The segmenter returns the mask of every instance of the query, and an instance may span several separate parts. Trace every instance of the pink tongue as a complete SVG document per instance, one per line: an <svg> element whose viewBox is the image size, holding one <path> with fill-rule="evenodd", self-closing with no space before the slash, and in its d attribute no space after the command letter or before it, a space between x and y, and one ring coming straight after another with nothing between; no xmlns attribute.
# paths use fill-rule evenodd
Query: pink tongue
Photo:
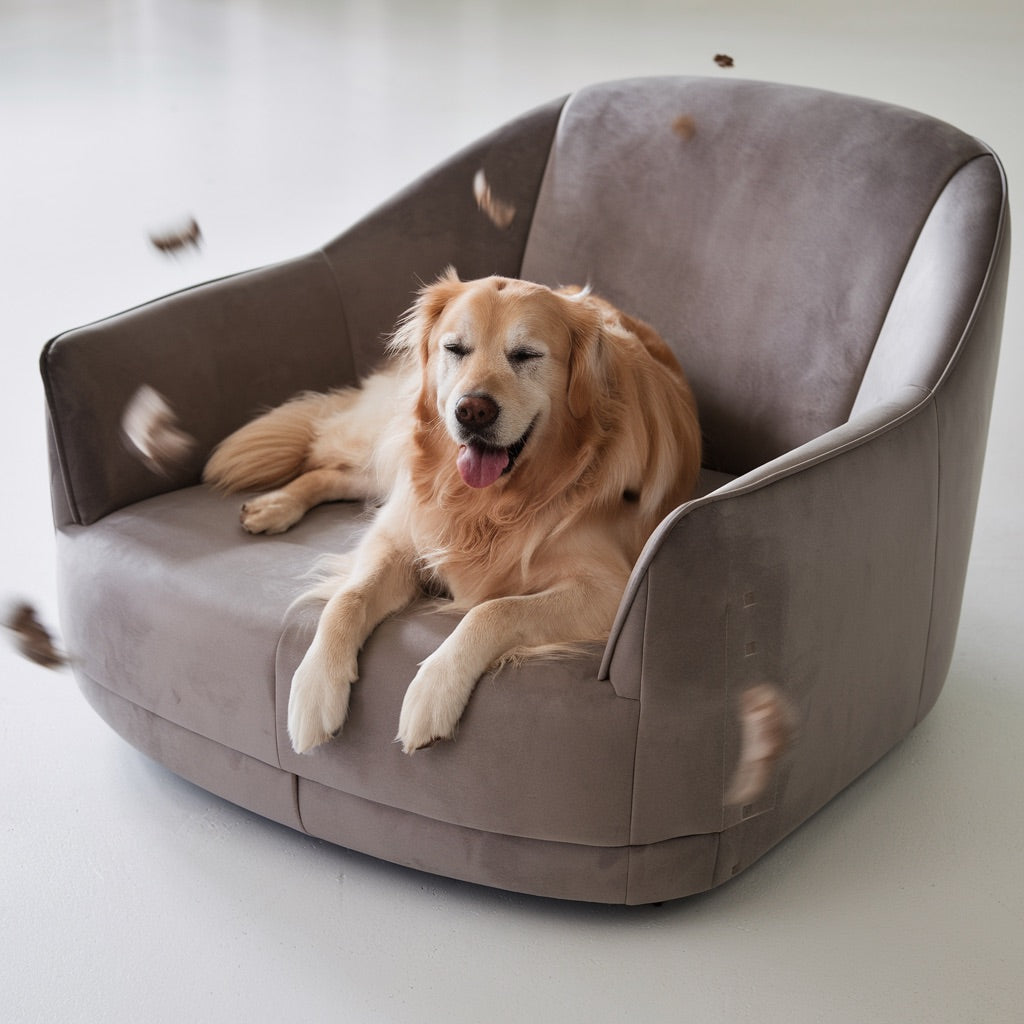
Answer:
<svg viewBox="0 0 1024 1024"><path fill-rule="evenodd" d="M484 448L473 445L464 445L460 447L456 465L465 483L473 488L485 488L494 483L502 474L509 462L507 450Z"/></svg>

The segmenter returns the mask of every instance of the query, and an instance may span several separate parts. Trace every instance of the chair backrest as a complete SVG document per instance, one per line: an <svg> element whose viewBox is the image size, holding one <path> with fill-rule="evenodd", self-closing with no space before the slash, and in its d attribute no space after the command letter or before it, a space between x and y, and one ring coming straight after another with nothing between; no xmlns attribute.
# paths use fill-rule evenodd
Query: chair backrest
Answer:
<svg viewBox="0 0 1024 1024"><path fill-rule="evenodd" d="M597 85L574 94L563 109L544 175L523 259L522 276L550 284L583 282L652 323L673 346L693 382L700 406L710 468L735 473L748 470L844 422L854 413L909 384L931 389L952 356L987 268L1003 195L999 164L985 145L941 121L892 105L797 87L731 80L672 78L630 80Z"/></svg>

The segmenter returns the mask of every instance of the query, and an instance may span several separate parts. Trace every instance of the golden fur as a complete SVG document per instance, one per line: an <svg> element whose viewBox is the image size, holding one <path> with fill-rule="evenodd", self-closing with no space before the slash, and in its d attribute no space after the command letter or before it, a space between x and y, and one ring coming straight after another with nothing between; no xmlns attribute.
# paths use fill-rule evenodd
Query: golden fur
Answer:
<svg viewBox="0 0 1024 1024"><path fill-rule="evenodd" d="M277 532L291 526L313 505L326 500L375 498L384 500L345 573L331 578L321 592L326 601L313 642L292 679L288 729L295 750L306 751L337 734L344 722L359 649L380 620L407 605L422 589L443 590L465 614L449 638L424 661L405 696L397 733L406 753L452 736L477 680L491 665L519 651L606 639L633 564L657 522L691 495L700 467L700 432L692 393L674 356L653 329L586 291L545 287L500 276L464 283L451 270L424 290L395 333L389 365L356 389L302 395L242 428L219 445L206 466L205 479L226 490L272 488L242 506L242 524L252 532Z"/></svg>

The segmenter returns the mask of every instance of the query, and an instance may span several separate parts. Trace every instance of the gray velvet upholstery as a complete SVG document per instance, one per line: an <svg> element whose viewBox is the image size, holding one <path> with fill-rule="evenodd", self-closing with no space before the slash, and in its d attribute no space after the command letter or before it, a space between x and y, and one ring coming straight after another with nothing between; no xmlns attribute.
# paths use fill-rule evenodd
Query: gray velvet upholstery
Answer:
<svg viewBox="0 0 1024 1024"><path fill-rule="evenodd" d="M1005 297L1010 223L1002 168L987 146L942 122L896 107L812 90L730 80L655 78L596 85L525 115L456 156L314 254L191 289L53 339L41 357L48 404L63 629L85 697L128 741L196 783L294 828L412 867L521 891L581 900L643 904L709 889L752 863L893 747L935 703L951 662L977 500ZM455 740L407 758L393 742L402 695L418 664L452 629L453 616L419 606L382 624L367 644L342 737L306 756L293 753L283 723L291 675L314 631L316 609L290 607L316 554L352 547L367 523L357 506L324 505L283 536L250 537L237 526L236 504L197 485L211 446L255 412L302 389L344 385L370 368L417 286L451 263L467 278L499 273L553 283L583 282L655 325L679 354L699 397L708 455L701 493L662 522L636 565L607 646L570 659L534 661L483 678ZM800 731L762 798L745 808L724 803L739 747L737 695L755 682L771 681L789 697ZM167 476L154 475L123 446L118 425L126 400L143 381L165 394L199 444L190 461ZM518 214L506 232L477 212L471 182L478 167ZM678 117L692 118L693 133L672 130Z"/></svg>

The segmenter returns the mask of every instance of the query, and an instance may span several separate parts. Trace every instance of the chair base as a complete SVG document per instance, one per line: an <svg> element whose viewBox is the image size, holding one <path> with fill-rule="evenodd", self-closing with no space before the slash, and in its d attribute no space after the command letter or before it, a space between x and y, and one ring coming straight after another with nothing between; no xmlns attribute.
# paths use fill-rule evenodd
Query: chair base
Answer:
<svg viewBox="0 0 1024 1024"><path fill-rule="evenodd" d="M467 828L393 808L323 786L233 750L156 715L121 697L80 671L75 673L82 693L102 719L132 746L188 781L235 804L308 835L405 867L460 880L535 896L595 903L639 905L661 902L705 891L732 876L718 871L720 834L689 836L641 846L601 847L530 839Z"/></svg>

